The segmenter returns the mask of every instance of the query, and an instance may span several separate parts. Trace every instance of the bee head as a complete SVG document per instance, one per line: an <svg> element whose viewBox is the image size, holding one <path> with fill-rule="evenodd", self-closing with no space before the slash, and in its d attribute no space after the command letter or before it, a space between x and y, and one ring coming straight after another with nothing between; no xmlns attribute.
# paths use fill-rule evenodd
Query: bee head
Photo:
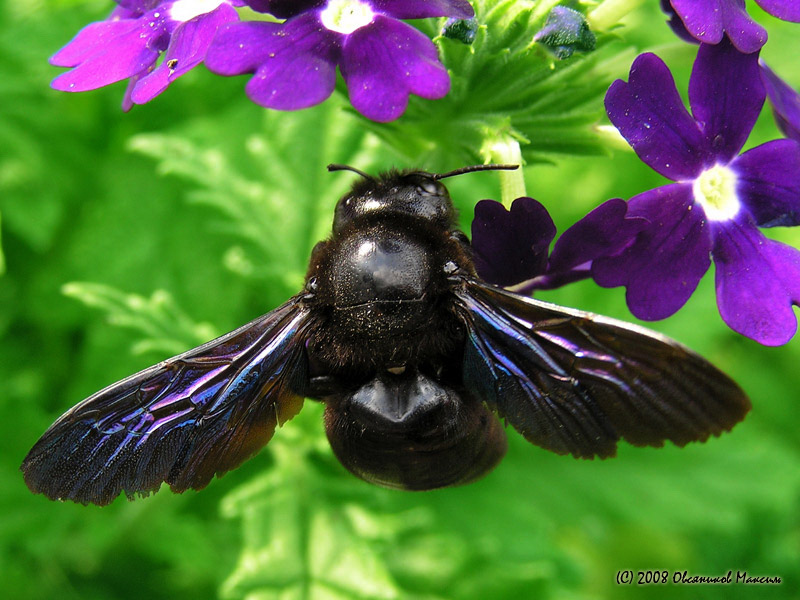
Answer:
<svg viewBox="0 0 800 600"><path fill-rule="evenodd" d="M439 180L447 177L480 170L515 169L517 165L480 165L468 167L442 174L435 174L419 170L391 171L383 173L375 177L349 166L341 165L328 165L328 171L349 170L358 174L363 178L354 184L350 192L341 198L336 206L333 227L334 233L338 233L347 225L359 219L373 215L387 216L391 214L400 215L420 219L447 230L455 228L456 212L447 189Z"/></svg>
<svg viewBox="0 0 800 600"><path fill-rule="evenodd" d="M355 183L349 193L342 197L337 204L333 224L333 232L338 233L345 226L357 220L372 216L400 215L428 221L447 230L453 227L455 223L456 213L448 191L445 186L436 180L434 175L420 171L390 171L374 177L361 173L362 179Z"/></svg>

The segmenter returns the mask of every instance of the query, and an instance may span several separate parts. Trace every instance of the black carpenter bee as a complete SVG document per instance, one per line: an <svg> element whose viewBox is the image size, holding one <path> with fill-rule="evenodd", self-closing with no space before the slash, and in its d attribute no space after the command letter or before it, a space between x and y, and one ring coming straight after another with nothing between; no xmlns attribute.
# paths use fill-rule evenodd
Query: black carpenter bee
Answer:
<svg viewBox="0 0 800 600"><path fill-rule="evenodd" d="M391 172L374 178L350 167L331 165L330 170L350 169L362 177L336 205L332 235L313 249L304 290L276 309L230 333L113 384L72 408L47 430L20 466L30 490L50 498L105 505L123 492L129 497L148 494L167 482L175 493L200 488L254 455L270 440L275 428L298 413L306 396L324 401L326 433L338 461L360 478L392 489L423 490L466 483L483 476L499 462L507 449L503 420L532 443L557 453L583 458L614 456L620 438L636 446L662 446L666 439L679 446L727 431L749 411L750 401L733 381L693 351L659 334L619 321L538 301L491 286L477 278L467 237L456 228L456 212L441 178L500 165L473 167L439 175L418 171Z"/></svg>

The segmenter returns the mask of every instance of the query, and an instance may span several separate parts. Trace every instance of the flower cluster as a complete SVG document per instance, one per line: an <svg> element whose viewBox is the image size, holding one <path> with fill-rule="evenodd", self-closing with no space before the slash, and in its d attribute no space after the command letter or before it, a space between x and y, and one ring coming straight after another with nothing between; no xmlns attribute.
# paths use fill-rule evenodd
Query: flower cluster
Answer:
<svg viewBox="0 0 800 600"><path fill-rule="evenodd" d="M166 89L173 80L205 61L210 70L223 75L254 74L246 88L248 96L259 105L282 110L301 109L324 101L334 90L337 65L348 85L351 102L359 112L376 121L396 120L404 111L411 93L431 100L443 97L450 89L449 75L439 60L436 46L423 34L400 20L442 16L466 19L475 15L467 0L121 0L107 20L87 26L50 60L54 65L74 68L54 79L53 88L65 91L86 91L129 78L122 108L147 102ZM246 5L255 11L270 14L281 22L251 21L242 23L235 8Z"/></svg>
<svg viewBox="0 0 800 600"><path fill-rule="evenodd" d="M726 39L741 52L748 53L758 52L767 41L767 31L746 13L744 0L661 0L662 10L669 15L669 25L680 38L691 43L717 44ZM762 77L779 127L789 137L800 140L800 96L762 62ZM800 2L793 0L757 0L758 4L766 11L782 20L800 22Z"/></svg>
<svg viewBox="0 0 800 600"><path fill-rule="evenodd" d="M628 305L634 315L644 319L660 319L672 314L685 304L713 259L715 263L717 301L722 319L734 330L767 345L785 344L795 333L797 325L792 305L800 303L800 251L764 237L758 228L800 225L800 96L757 57L767 38L767 31L747 15L744 0L661 0L662 9L671 17L669 23L680 38L700 45L688 92L693 115L686 113L668 69L657 56L644 54L635 61L627 84L618 80L608 91L606 102L608 116L644 162L675 183L636 196L629 201L628 217L644 218L649 224L623 252L611 252L592 263L591 272L598 284L608 286L626 285ZM767 96L779 127L790 140L775 140L739 155ZM794 0L755 0L766 11L780 19L800 23L800 4Z"/></svg>
<svg viewBox="0 0 800 600"><path fill-rule="evenodd" d="M162 2L155 0L126 0L113 10L107 20L91 24L79 32L74 39L51 58L52 65L74 68L55 78L51 85L57 90L74 92L91 90L127 79L129 83L123 99L123 109L128 110L135 104L146 103L166 89L170 83L202 62L217 30L225 24L239 19L234 6L244 5L240 0L178 0ZM163 53L163 61L157 66L158 61Z"/></svg>
<svg viewBox="0 0 800 600"><path fill-rule="evenodd" d="M633 243L638 233L646 227L646 220L627 215L627 203L620 199L612 199L592 211L562 234L550 254L549 248L556 235L556 227L546 209L540 202L528 197L521 197L514 200L508 212L501 203L491 200L482 200L476 205L472 228L472 246L476 269L481 278L490 283L511 288L520 293L529 293L535 290L551 289L590 277L593 260L624 250Z"/></svg>
<svg viewBox="0 0 800 600"><path fill-rule="evenodd" d="M766 345L786 344L798 327L791 305L800 305L800 251L765 237L758 228L800 225L800 143L793 140L775 140L739 154L763 106L766 93L756 53L742 54L727 40L715 45L701 44L690 81L689 93L692 115L685 109L670 72L662 60L653 54L641 54L632 66L628 82L616 81L605 96L608 116L645 164L675 182L640 194L625 203L615 198L600 206L562 235L548 261L547 250L555 232L548 217L529 207L530 199L518 200L507 215L501 205L477 208L473 232L477 266L481 275L494 283L528 290L543 289L590 276L602 287L625 286L628 306L636 317L650 321L671 316L686 303L713 260L716 264L716 292L721 317L734 330ZM516 231L522 226L530 237L526 238ZM783 96L796 101L796 97L782 89Z"/></svg>
<svg viewBox="0 0 800 600"><path fill-rule="evenodd" d="M800 225L800 95L758 58L767 31L747 15L745 0L659 0L677 35L699 46L688 90L691 113L685 108L667 65L652 53L636 58L627 81L617 80L608 90L604 103L610 120L644 163L674 183L643 192L626 201L616 198L605 202L563 233L549 253L556 230L545 208L531 198L518 198L509 211L494 201L479 202L473 224L473 245L478 272L486 281L522 291L551 288L589 277L603 287L625 286L628 308L639 318L651 320L668 317L683 307L713 262L716 266L717 303L723 320L736 331L768 345L785 344L798 327L792 306L800 303L800 251L764 237L761 228ZM450 77L432 40L403 20L447 16L442 35L471 44L482 26L468 0L120 0L107 20L89 25L51 59L54 65L72 68L54 79L53 88L80 92L128 79L123 108L150 101L183 74L202 63L215 73L226 76L249 74L245 93L257 104L277 110L294 110L316 105L332 95L339 71L355 109L370 120L387 123L404 114L411 95L440 99L450 90ZM535 43L567 62L575 51L589 52L596 46L591 17L570 8L555 5L548 15L538 15L538 33L523 44L526 53ZM775 140L741 153L766 99L772 104L778 126L788 139ZM800 3L796 0L755 0L764 10L781 19L800 22ZM240 8L263 15L257 20L241 21Z"/></svg>
<svg viewBox="0 0 800 600"><path fill-rule="evenodd" d="M686 112L667 66L655 55L645 53L634 62L628 82L616 81L605 98L610 119L645 163L675 183L646 192L629 200L629 215L646 219L649 224L623 252L594 261L592 268L594 278L602 286L626 285L629 309L642 319L659 319L671 315L683 306L715 259L717 299L722 319L736 331L770 345L786 343L797 329L792 304L800 303L800 252L764 237L757 227L800 225L800 144L792 140L775 140L739 154L761 110L766 96L756 54L743 54L726 41L714 46L702 44L690 80L689 93L692 115Z"/></svg>
<svg viewBox="0 0 800 600"><path fill-rule="evenodd" d="M688 41L694 40L708 44L719 44L726 35L738 50L745 53L751 53L760 50L767 40L767 31L751 18L745 9L745 0L661 0L662 9L671 17L669 22L676 34ZM755 0L763 9L778 18L789 21L800 22L800 3L795 0Z"/></svg>

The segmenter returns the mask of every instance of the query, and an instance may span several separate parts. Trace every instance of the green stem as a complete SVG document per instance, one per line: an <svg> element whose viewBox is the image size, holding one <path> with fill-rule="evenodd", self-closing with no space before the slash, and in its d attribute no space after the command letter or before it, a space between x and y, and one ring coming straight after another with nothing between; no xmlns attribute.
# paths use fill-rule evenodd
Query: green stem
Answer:
<svg viewBox="0 0 800 600"><path fill-rule="evenodd" d="M623 17L643 3L644 0L606 0L587 15L587 20L592 30L597 31L605 31L618 24Z"/></svg>
<svg viewBox="0 0 800 600"><path fill-rule="evenodd" d="M617 150L632 151L631 147L627 141L613 125L599 125L594 128L599 138L603 141L605 146L610 149Z"/></svg>
<svg viewBox="0 0 800 600"><path fill-rule="evenodd" d="M496 171L500 177L501 201L506 208L510 208L512 202L517 198L527 195L522 167L523 160L519 141L507 132L498 134L491 139L487 139L482 149L482 155L492 163L501 164L519 165L520 169Z"/></svg>

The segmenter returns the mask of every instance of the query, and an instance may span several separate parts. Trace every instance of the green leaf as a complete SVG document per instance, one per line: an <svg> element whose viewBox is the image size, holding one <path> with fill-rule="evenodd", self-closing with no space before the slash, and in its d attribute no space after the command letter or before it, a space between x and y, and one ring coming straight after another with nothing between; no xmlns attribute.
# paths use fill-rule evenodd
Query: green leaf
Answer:
<svg viewBox="0 0 800 600"><path fill-rule="evenodd" d="M223 515L240 520L243 544L237 567L222 587L222 597L237 599L275 599L279 598L326 599L460 598L477 600L513 590L551 590L557 570L550 557L507 558L502 566L493 561L499 546L476 542L464 530L442 520L442 507L436 505L436 495L415 495L378 488L355 479L337 464L322 433L321 405L309 402L299 416L278 431L267 449L274 467L233 491L222 503ZM492 511L502 511L503 497L494 501Z"/></svg>
<svg viewBox="0 0 800 600"><path fill-rule="evenodd" d="M273 279L283 279L288 290L301 288L310 250L317 241L327 235L335 202L349 187L352 177L328 173L323 165L333 162L359 165L366 169L374 159L375 143L348 113L341 114L342 104L334 100L305 111L294 113L262 111L260 128L254 129L242 120L251 118L252 111L231 112L225 119L232 130L251 129L245 140L218 136L219 117L209 122L195 122L188 129L168 134L141 134L133 137L129 145L132 150L157 159L159 173L184 177L198 188L187 197L191 202L213 208L224 219L218 224L219 231L237 239L225 255L225 264L240 274ZM276 130L282 131L280 136L273 135Z"/></svg>
<svg viewBox="0 0 800 600"><path fill-rule="evenodd" d="M514 1L477 0L473 2L479 27L474 42L469 46L442 36L437 38L442 59L451 74L453 88L443 100L427 101L412 97L407 113L400 120L385 124L365 122L369 128L409 160L420 161L433 170L449 169L454 164L467 164L481 161L478 151L487 139L505 131L528 142L522 146L523 157L530 163L549 162L570 155L601 155L607 152L604 138L594 128L604 115L603 97L613 79L625 73L635 53L618 43L616 37L606 34L599 36L595 51L557 61L544 46L533 42L534 34L542 28L549 12L558 2L552 0ZM419 24L429 35L436 36L443 21L429 20Z"/></svg>
<svg viewBox="0 0 800 600"><path fill-rule="evenodd" d="M370 517L339 492L341 472L336 472L327 444L321 436L319 405L307 406L301 415L280 430L268 449L275 462L273 468L233 492L223 501L222 510L227 517L241 519L244 543L237 567L223 586L222 595L226 598L292 598L315 599L344 598L398 598L398 591L380 557L379 549L392 535L382 527L363 523ZM369 527L373 538L360 535Z"/></svg>
<svg viewBox="0 0 800 600"><path fill-rule="evenodd" d="M155 290L149 299L135 294L128 294L107 285L81 282L71 282L63 286L62 291L66 296L74 298L91 307L99 309L107 313L107 320L111 324L136 330L145 336L132 348L135 355L153 351L174 354L178 353L216 337L214 328L208 323L195 323L178 307L168 291L162 290Z"/></svg>

